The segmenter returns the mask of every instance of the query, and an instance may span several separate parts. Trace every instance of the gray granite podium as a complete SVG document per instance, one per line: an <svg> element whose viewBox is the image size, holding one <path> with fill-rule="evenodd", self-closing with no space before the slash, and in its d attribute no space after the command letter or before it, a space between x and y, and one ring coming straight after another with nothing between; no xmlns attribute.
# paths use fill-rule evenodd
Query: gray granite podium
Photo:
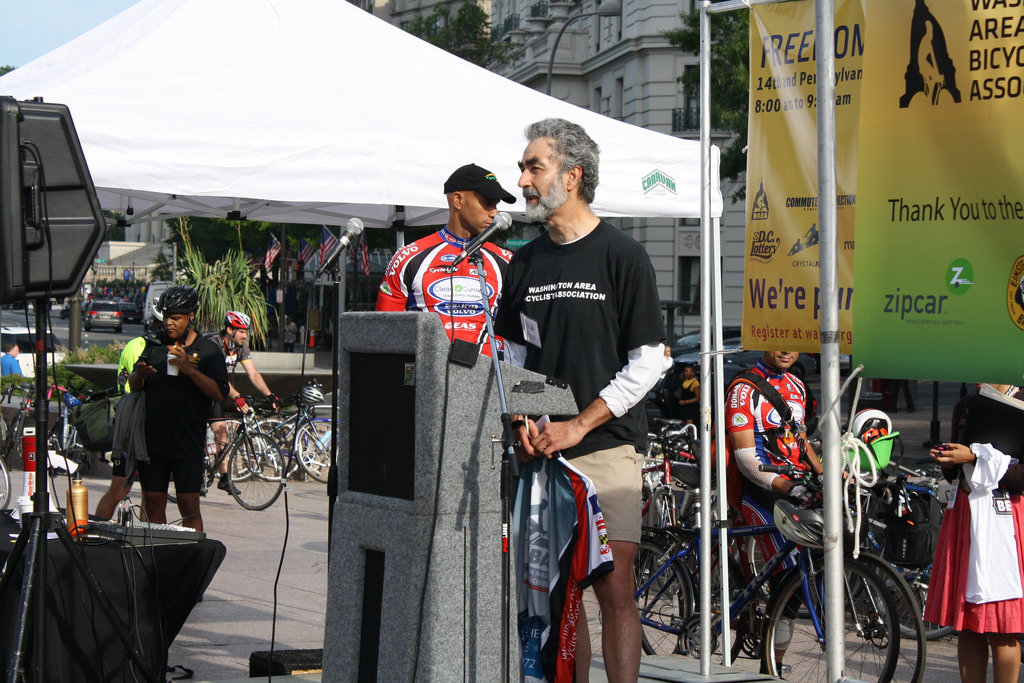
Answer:
<svg viewBox="0 0 1024 683"><path fill-rule="evenodd" d="M448 362L449 343L438 315L415 313L344 313L338 339L343 352L338 378L341 418L339 426L338 495L333 517L323 664L324 681L499 681L501 669L501 557L500 444L492 444L492 437L501 437L500 405L490 357L479 356L472 368ZM570 390L545 383L545 377L502 363L502 377L510 412L559 415L577 413ZM514 627L510 649L513 661L519 655Z"/></svg>

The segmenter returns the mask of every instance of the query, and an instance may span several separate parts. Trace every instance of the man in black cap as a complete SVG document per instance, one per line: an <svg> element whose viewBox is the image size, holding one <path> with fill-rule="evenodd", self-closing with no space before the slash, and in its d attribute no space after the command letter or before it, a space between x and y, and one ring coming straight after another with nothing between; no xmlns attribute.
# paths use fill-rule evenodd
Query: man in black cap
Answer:
<svg viewBox="0 0 1024 683"><path fill-rule="evenodd" d="M502 188L493 174L477 165L469 164L458 168L444 184L449 210L448 222L444 228L401 249L392 258L379 289L376 311L431 311L439 314L450 338L464 340L475 345L486 355L491 355L476 267L467 259L455 268L452 264L468 243L490 225L496 216L498 201L514 203L515 197ZM488 287L488 301L492 313L496 309L511 252L487 242L481 250Z"/></svg>

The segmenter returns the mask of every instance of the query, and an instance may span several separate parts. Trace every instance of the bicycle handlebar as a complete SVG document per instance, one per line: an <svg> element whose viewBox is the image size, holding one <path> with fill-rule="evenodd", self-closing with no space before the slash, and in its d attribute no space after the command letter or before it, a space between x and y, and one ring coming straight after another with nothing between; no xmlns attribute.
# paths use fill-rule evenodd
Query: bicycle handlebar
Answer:
<svg viewBox="0 0 1024 683"><path fill-rule="evenodd" d="M790 463L783 465L758 465L758 471L777 474L786 476L792 480L798 481L809 489L818 492L822 492L822 487L815 472L810 469L803 470Z"/></svg>

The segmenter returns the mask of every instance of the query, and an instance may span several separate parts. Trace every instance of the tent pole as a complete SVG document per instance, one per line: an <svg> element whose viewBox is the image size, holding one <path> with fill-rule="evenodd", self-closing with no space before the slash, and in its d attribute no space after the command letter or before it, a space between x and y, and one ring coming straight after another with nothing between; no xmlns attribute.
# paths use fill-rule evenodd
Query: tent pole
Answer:
<svg viewBox="0 0 1024 683"><path fill-rule="evenodd" d="M822 405L831 407L839 396L839 335L837 289L836 146L835 113L835 55L833 43L834 25L833 0L815 0L815 19L817 86L818 208L820 259L821 320L820 324ZM822 431L824 479L823 494L824 504L825 606L826 660L829 682L838 682L844 678L843 611L844 607L843 584L842 495L839 416L834 412L823 421Z"/></svg>
<svg viewBox="0 0 1024 683"><path fill-rule="evenodd" d="M286 224L282 222L280 243L282 252L279 273L279 278L277 294L280 300L278 303L278 321L279 325L278 336L278 352L284 352L285 302L285 297L284 295L288 277L289 269L287 266L287 260L288 254L286 236Z"/></svg>
<svg viewBox="0 0 1024 683"><path fill-rule="evenodd" d="M711 1L702 0L700 20L700 111L701 215L700 318L700 385L706 387L711 387L711 365L709 361L712 303L711 289L713 285L711 244L712 228L710 217L711 198L710 117L710 17L707 11ZM704 551L700 555L700 576L711 577L712 522L711 505L707 504L712 490L711 471L711 391L702 391L700 397L700 410L701 420L700 487L704 503L700 507L700 542ZM700 581L700 674L705 677L710 675L711 661L711 580Z"/></svg>
<svg viewBox="0 0 1024 683"><path fill-rule="evenodd" d="M723 331L722 255L720 218L712 218L711 266L714 277L714 348L720 351L724 348ZM729 523L728 501L726 495L717 495L717 504L719 536L719 584L722 596L732 595L729 583L729 563L726 559L729 555ZM717 399L714 405L714 424L725 425L724 395L724 353L717 353L713 356L714 362L714 381L715 385L713 395ZM732 634L729 628L722 628L723 666L732 667L731 652L731 640ZM718 485L715 490L723 493L726 489L726 459L719 456L716 460L716 474ZM716 453L726 454L725 429L720 427L715 433L715 445ZM712 173L718 173L716 164Z"/></svg>

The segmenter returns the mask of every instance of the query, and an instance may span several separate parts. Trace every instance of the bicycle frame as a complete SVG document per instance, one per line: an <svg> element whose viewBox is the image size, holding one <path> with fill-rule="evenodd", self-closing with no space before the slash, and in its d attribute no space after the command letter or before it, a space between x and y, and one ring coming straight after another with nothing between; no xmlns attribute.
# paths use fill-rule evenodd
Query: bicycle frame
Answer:
<svg viewBox="0 0 1024 683"><path fill-rule="evenodd" d="M740 614L749 603L754 594L765 584L773 573L790 555L799 546L787 538L784 545L769 559L730 605L729 615L731 620ZM692 553L696 558L700 556L700 535L698 534L682 549L664 560L656 572L635 591L634 597L639 598L670 568L675 561L684 559ZM799 548L797 569L801 572L803 590L819 642L824 643L824 631L818 615L812 606L810 591L808 562L810 553L808 548ZM758 525L756 526L738 527L729 531L729 537L739 538L757 536L778 532L776 525ZM642 625L678 636L677 630L648 619L641 611L640 618ZM721 633L721 613L712 618L712 627L716 633ZM719 530L712 529L712 540L717 540ZM665 589L664 585L655 595L657 599Z"/></svg>

